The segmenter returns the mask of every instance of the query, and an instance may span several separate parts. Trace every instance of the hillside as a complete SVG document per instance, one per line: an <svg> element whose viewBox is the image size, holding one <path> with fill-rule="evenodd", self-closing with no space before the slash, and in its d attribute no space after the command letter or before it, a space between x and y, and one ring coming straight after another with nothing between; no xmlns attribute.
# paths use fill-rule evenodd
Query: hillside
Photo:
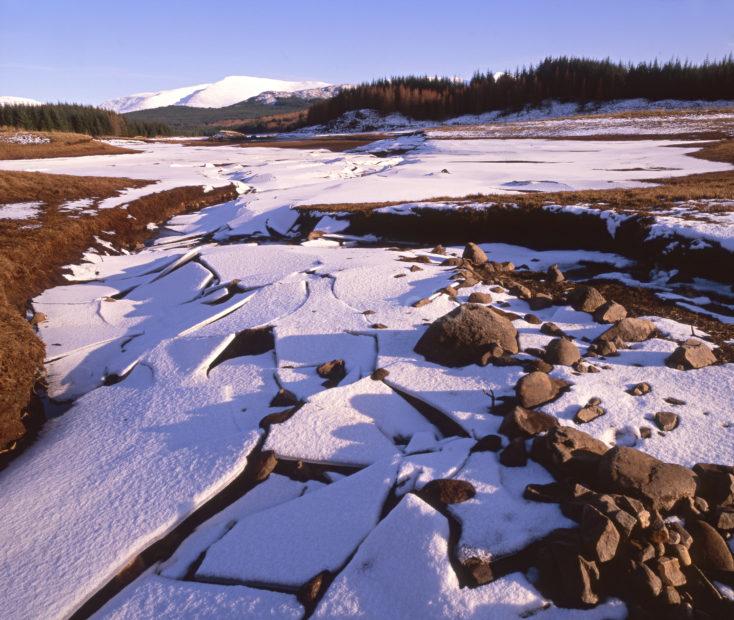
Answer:
<svg viewBox="0 0 734 620"><path fill-rule="evenodd" d="M259 96L229 106L218 108L204 108L172 105L122 114L128 121L159 124L166 124L175 134L192 135L211 134L223 127L237 127L241 125L249 125L248 121L275 115L288 114L305 110L313 103L314 99L304 99L297 97L275 97L274 100Z"/></svg>

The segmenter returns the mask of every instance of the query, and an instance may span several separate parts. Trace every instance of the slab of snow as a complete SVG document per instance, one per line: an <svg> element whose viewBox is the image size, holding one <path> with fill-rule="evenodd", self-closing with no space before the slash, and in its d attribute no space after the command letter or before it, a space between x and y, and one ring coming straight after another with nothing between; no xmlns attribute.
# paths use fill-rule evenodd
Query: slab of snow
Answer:
<svg viewBox="0 0 734 620"><path fill-rule="evenodd" d="M44 202L26 202L22 203L14 203L0 204L0 220L22 220L35 218L39 213L40 208L43 206Z"/></svg>

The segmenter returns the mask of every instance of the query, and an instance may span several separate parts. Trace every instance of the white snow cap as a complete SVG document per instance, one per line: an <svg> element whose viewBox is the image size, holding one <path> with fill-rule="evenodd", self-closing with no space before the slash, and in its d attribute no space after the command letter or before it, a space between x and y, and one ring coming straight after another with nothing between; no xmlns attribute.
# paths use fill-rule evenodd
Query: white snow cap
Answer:
<svg viewBox="0 0 734 620"><path fill-rule="evenodd" d="M43 102L28 98L11 96L0 96L0 106L9 105L43 105Z"/></svg>
<svg viewBox="0 0 734 620"><path fill-rule="evenodd" d="M328 89L332 84L318 81L287 81L275 79L249 76L228 76L216 82L151 92L142 92L105 101L100 107L123 113L173 105L179 105L191 107L214 108L226 107L266 92L289 93L308 90L310 95L316 89Z"/></svg>

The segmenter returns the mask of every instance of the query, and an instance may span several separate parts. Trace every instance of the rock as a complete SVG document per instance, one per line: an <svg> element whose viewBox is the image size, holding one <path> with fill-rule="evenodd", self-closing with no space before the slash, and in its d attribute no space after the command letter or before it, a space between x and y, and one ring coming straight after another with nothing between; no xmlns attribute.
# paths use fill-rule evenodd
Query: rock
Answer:
<svg viewBox="0 0 734 620"><path fill-rule="evenodd" d="M717 359L711 350L702 342L694 339L690 339L678 347L665 361L667 366L680 370L684 370L699 369L716 363Z"/></svg>
<svg viewBox="0 0 734 620"><path fill-rule="evenodd" d="M299 404L299 400L291 391L281 388L273 399L270 401L269 406L272 407L290 407Z"/></svg>
<svg viewBox="0 0 734 620"><path fill-rule="evenodd" d="M505 351L513 354L518 352L517 331L510 321L487 307L475 304L464 304L433 322L417 343L415 350L429 361L447 366L465 366L479 361L482 355L490 345L497 344Z"/></svg>
<svg viewBox="0 0 734 620"><path fill-rule="evenodd" d="M412 307L417 308L418 308L422 307L431 303L433 301L429 298L422 298L412 304Z"/></svg>
<svg viewBox="0 0 734 620"><path fill-rule="evenodd" d="M527 452L525 446L525 440L520 437L515 437L509 444L499 455L499 460L501 464L507 467L523 467L527 465Z"/></svg>
<svg viewBox="0 0 734 620"><path fill-rule="evenodd" d="M525 438L533 436L550 429L559 426L559 422L555 416L517 406L513 411L505 416L501 425L498 431L510 438L521 437Z"/></svg>
<svg viewBox="0 0 734 620"><path fill-rule="evenodd" d="M497 361L505 355L505 352L500 345L493 343L488 346L486 351L482 354L480 358L479 365L484 366Z"/></svg>
<svg viewBox="0 0 734 620"><path fill-rule="evenodd" d="M588 423L606 414L604 409L597 405L591 405L587 404L587 405L579 409L574 418L574 421L578 424Z"/></svg>
<svg viewBox="0 0 734 620"><path fill-rule="evenodd" d="M561 426L550 430L545 436L537 436L533 441L531 453L533 459L559 476L565 476L584 480L595 481L599 462L602 457L609 449L605 443L583 432L567 426Z"/></svg>
<svg viewBox="0 0 734 620"><path fill-rule="evenodd" d="M593 313L593 317L596 322L603 323L614 323L627 317L627 312L623 305L610 301L597 308Z"/></svg>
<svg viewBox="0 0 734 620"><path fill-rule="evenodd" d="M470 261L475 264L479 265L488 262L488 258L486 254L479 246L472 242L466 244L462 257Z"/></svg>
<svg viewBox="0 0 734 620"><path fill-rule="evenodd" d="M610 341L603 341L595 344L595 348L596 352L600 355L606 357L614 356L618 355L618 351L617 347L615 343Z"/></svg>
<svg viewBox="0 0 734 620"><path fill-rule="evenodd" d="M542 320L534 314L529 313L523 316L525 321L531 324L537 325L542 323Z"/></svg>
<svg viewBox="0 0 734 620"><path fill-rule="evenodd" d="M635 318L626 318L619 321L598 337L600 341L614 341L618 338L624 342L640 342L648 339L653 336L656 331L655 325L650 320Z"/></svg>
<svg viewBox="0 0 734 620"><path fill-rule="evenodd" d="M477 586L484 585L493 581L494 579L491 563L478 557L470 557L463 562L463 566L467 573L472 583Z"/></svg>
<svg viewBox="0 0 734 620"><path fill-rule="evenodd" d="M690 566L692 562L688 549L685 545L681 544L673 544L668 546L669 555L676 558L681 566Z"/></svg>
<svg viewBox="0 0 734 620"><path fill-rule="evenodd" d="M658 575L665 586L671 586L678 587L686 584L686 578L680 568L680 564L676 558L664 556L653 561L652 566L654 572Z"/></svg>
<svg viewBox="0 0 734 620"><path fill-rule="evenodd" d="M532 501L543 503L559 503L568 499L569 495L568 489L564 486L557 482L553 482L545 484L527 484L523 494L523 498Z"/></svg>
<svg viewBox="0 0 734 620"><path fill-rule="evenodd" d="M531 408L554 400L558 395L562 385L544 372L535 371L521 377L516 386L516 393L521 406L527 408Z"/></svg>
<svg viewBox="0 0 734 620"><path fill-rule="evenodd" d="M698 489L697 493L711 503L717 505L734 505L734 467L723 465L698 463L692 468L698 477Z"/></svg>
<svg viewBox="0 0 734 620"><path fill-rule="evenodd" d="M260 482L268 478L277 465L278 460L273 450L266 450L268 451L263 451L258 455L253 468L255 481Z"/></svg>
<svg viewBox="0 0 734 620"><path fill-rule="evenodd" d="M663 605L670 606L675 606L680 605L682 599L679 593L674 587L670 586L665 586L659 596L659 599Z"/></svg>
<svg viewBox="0 0 734 620"><path fill-rule="evenodd" d="M461 281L458 288L469 288L474 286L480 282L479 278L473 274L466 274Z"/></svg>
<svg viewBox="0 0 734 620"><path fill-rule="evenodd" d="M371 379L376 381L380 381L384 379L389 375L389 371L383 368L378 368L373 371L371 375Z"/></svg>
<svg viewBox="0 0 734 620"><path fill-rule="evenodd" d="M578 286L573 290L569 296L569 301L575 310L592 313L607 302L603 296L596 288L588 286Z"/></svg>
<svg viewBox="0 0 734 620"><path fill-rule="evenodd" d="M321 377L327 379L330 383L337 384L346 376L346 368L344 360L338 359L321 364L317 369L317 374Z"/></svg>
<svg viewBox="0 0 734 620"><path fill-rule="evenodd" d="M635 396L640 396L645 395L651 392L652 388L649 383L643 382L635 385L627 391L629 394Z"/></svg>
<svg viewBox="0 0 734 620"><path fill-rule="evenodd" d="M296 598L302 605L308 609L314 606L320 597L320 594L325 591L331 580L331 574L327 571L323 571L312 578L297 591Z"/></svg>
<svg viewBox="0 0 734 620"><path fill-rule="evenodd" d="M595 562L588 560L581 555L577 546L571 543L563 541L554 541L543 550L539 563L542 582L554 583L554 591L552 597L557 604L564 607L575 607L593 605L599 602L599 597L595 590L598 584L600 574L599 569Z"/></svg>
<svg viewBox="0 0 734 620"><path fill-rule="evenodd" d="M650 526L651 515L642 502L638 500L625 495L615 495L615 500L619 507L634 517L639 525L640 529L645 530Z"/></svg>
<svg viewBox="0 0 734 620"><path fill-rule="evenodd" d="M551 336L556 337L567 337L565 333L553 322L546 322L541 326L540 331L542 334Z"/></svg>
<svg viewBox="0 0 734 620"><path fill-rule="evenodd" d="M655 557L655 551L652 544L637 539L633 539L628 542L627 551L629 555L634 561L642 563L649 561Z"/></svg>
<svg viewBox="0 0 734 620"><path fill-rule="evenodd" d="M369 326L369 327L373 329L387 329L387 325L380 323L374 323Z"/></svg>
<svg viewBox="0 0 734 620"><path fill-rule="evenodd" d="M692 559L699 568L704 571L710 570L717 571L734 571L734 558L723 537L709 524L700 520L686 519L686 529L693 538L689 551Z"/></svg>
<svg viewBox="0 0 734 620"><path fill-rule="evenodd" d="M474 497L476 493L474 486L467 481L454 479L435 479L427 483L417 494L430 504L454 504L466 502Z"/></svg>
<svg viewBox="0 0 734 620"><path fill-rule="evenodd" d="M416 272L423 271L423 268L422 268L417 265L411 265L409 269L410 272Z"/></svg>
<svg viewBox="0 0 734 620"><path fill-rule="evenodd" d="M508 288L510 293L521 299L528 300L532 298L532 292L529 288L522 284L515 282L511 282L513 283L508 283Z"/></svg>
<svg viewBox="0 0 734 620"><path fill-rule="evenodd" d="M552 296L548 294L544 293L538 293L532 297L529 301L529 305L532 310L540 310L548 308L552 306L554 302Z"/></svg>
<svg viewBox="0 0 734 620"><path fill-rule="evenodd" d="M435 246L431 252L432 253L440 255L446 255L446 251L445 247L439 244L440 245Z"/></svg>
<svg viewBox="0 0 734 620"><path fill-rule="evenodd" d="M646 564L642 563L634 562L634 568L631 575L631 583L633 591L643 600L647 599L656 598L661 592L663 585L661 580Z"/></svg>
<svg viewBox="0 0 734 620"><path fill-rule="evenodd" d="M556 283L560 283L564 281L565 277L557 264L553 264L548 268L547 273L549 278L551 282Z"/></svg>
<svg viewBox="0 0 734 620"><path fill-rule="evenodd" d="M713 523L719 530L729 531L734 530L734 508L728 507L718 507L715 513Z"/></svg>
<svg viewBox="0 0 734 620"><path fill-rule="evenodd" d="M477 292L473 292L469 295L468 302L470 303L485 304L489 304L492 302L492 298L489 293Z"/></svg>
<svg viewBox="0 0 734 620"><path fill-rule="evenodd" d="M670 412L656 412L654 415L654 420L657 426L663 431L673 431L678 425L679 419L677 414Z"/></svg>
<svg viewBox="0 0 734 620"><path fill-rule="evenodd" d="M643 439L648 439L652 437L652 431L651 427L647 426L641 426L640 428L639 426L640 437Z"/></svg>
<svg viewBox="0 0 734 620"><path fill-rule="evenodd" d="M446 259L439 264L442 266L449 266L453 267L460 266L463 264L463 259L455 257L451 257Z"/></svg>
<svg viewBox="0 0 734 620"><path fill-rule="evenodd" d="M555 368L550 364L541 359L536 359L528 362L525 368L526 371L529 372L539 371L545 373L550 373Z"/></svg>
<svg viewBox="0 0 734 620"><path fill-rule="evenodd" d="M578 347L572 342L564 338L556 338L547 345L544 360L549 363L570 366L579 361L581 357Z"/></svg>
<svg viewBox="0 0 734 620"><path fill-rule="evenodd" d="M471 451L476 452L487 451L496 452L500 450L502 446L502 440L499 435L489 434L478 440L476 444L472 447Z"/></svg>
<svg viewBox="0 0 734 620"><path fill-rule="evenodd" d="M597 561L603 563L612 560L616 554L620 539L619 533L611 520L589 503L583 509L581 525L581 537L587 552Z"/></svg>
<svg viewBox="0 0 734 620"><path fill-rule="evenodd" d="M443 288L438 291L439 293L444 294L451 298L455 298L457 295L457 289L451 286L448 286Z"/></svg>
<svg viewBox="0 0 734 620"><path fill-rule="evenodd" d="M668 511L681 499L694 496L696 489L695 476L691 470L680 465L664 463L636 449L622 446L616 446L605 453L599 462L598 479L599 485L610 491L650 500L655 508Z"/></svg>

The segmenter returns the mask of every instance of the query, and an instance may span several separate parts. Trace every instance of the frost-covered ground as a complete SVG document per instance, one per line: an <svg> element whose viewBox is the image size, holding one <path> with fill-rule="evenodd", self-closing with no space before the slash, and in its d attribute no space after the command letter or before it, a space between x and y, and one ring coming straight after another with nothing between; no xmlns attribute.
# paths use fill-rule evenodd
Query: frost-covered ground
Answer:
<svg viewBox="0 0 734 620"><path fill-rule="evenodd" d="M6 169L157 179L157 189L189 184L217 186L236 181L243 193L238 200L172 219L152 246L131 255L86 254L84 262L70 267L69 284L48 290L33 301L34 310L46 316L38 329L47 347L50 398L69 407L47 422L37 441L0 474L0 561L12 578L0 581L4 613L11 618L68 617L140 554L232 484L268 450L284 463L300 461L316 465L309 476L285 467L255 485L193 531L165 561L155 563L97 612L100 618L303 617L303 586L327 570L330 576L312 612L318 618L622 618L628 610L612 597L590 610L561 610L537 590L532 573L513 572L478 588L464 587L453 566L454 556L494 558L515 552L557 528L573 525L556 504L532 503L522 497L526 483L549 483L553 477L535 462L516 469L501 464L496 453L476 450L478 439L498 432L503 418L488 411L493 399L513 398L523 366L473 365L451 369L428 361L413 351L428 324L465 302L472 292L492 293L492 306L514 314L521 350L543 347L552 339L526 318L529 303L506 290L478 283L450 295L440 292L457 281L455 271L427 247L413 251L357 246L339 235L339 220L323 220L333 237L293 243L272 242L293 230L296 204L425 199L438 195L517 191L536 184L557 189L637 187L654 166L670 176L731 168L686 156L692 147L671 147L668 142L430 141L408 136L352 153L302 150L140 144L143 154L0 163ZM608 413L583 426L584 431L611 444L633 445L663 460L689 466L697 462L731 462L734 452L734 386L730 364L683 372L664 365L665 357L690 335L692 327L653 317L660 333L594 365L600 372L581 373L559 364L551 376L572 382L570 389L542 409L572 427L575 412L592 397L600 397ZM633 265L620 255L585 251L539 251L503 244L483 245L492 261L571 269L583 262L625 276ZM606 326L565 304L531 312L572 336L583 354ZM477 496L443 514L413 492L442 477L471 481ZM678 428L642 438L650 413L669 407L677 400ZM344 361L343 377L330 382L318 366L335 359ZM644 380L654 387L645 397L630 396L629 387ZM152 190L144 187L106 205L115 206ZM388 371L382 382L371 377L378 367ZM274 400L281 389L290 393L291 402ZM461 524L461 538L453 539L451 522Z"/></svg>

